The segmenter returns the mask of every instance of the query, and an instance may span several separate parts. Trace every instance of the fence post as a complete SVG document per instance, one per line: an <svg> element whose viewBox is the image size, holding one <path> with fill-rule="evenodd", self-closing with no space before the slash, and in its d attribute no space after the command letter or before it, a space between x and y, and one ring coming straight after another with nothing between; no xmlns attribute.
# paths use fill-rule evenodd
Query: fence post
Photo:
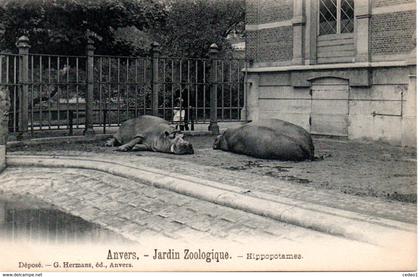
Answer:
<svg viewBox="0 0 420 277"><path fill-rule="evenodd" d="M219 133L219 128L217 120L217 60L216 60L218 52L218 47L217 45L213 43L210 47L209 55L211 64L210 72L210 76L209 80L210 84L210 123L208 127L208 130L214 135L218 135Z"/></svg>
<svg viewBox="0 0 420 277"><path fill-rule="evenodd" d="M93 105L94 100L93 96L94 90L94 52L95 48L93 44L93 40L88 37L87 42L86 48L87 62L87 71L86 69L87 77L87 93L86 98L85 121L85 125L84 136L94 136L95 132L93 128Z"/></svg>
<svg viewBox="0 0 420 277"><path fill-rule="evenodd" d="M28 58L30 45L29 44L29 38L26 36L20 36L16 44L18 48L19 58L19 82L20 86L18 94L19 104L18 133L19 131L18 138L23 138L28 129L28 107L29 99L28 101L29 93L28 94L29 67Z"/></svg>
<svg viewBox="0 0 420 277"><path fill-rule="evenodd" d="M10 107L10 103L9 90L4 86L0 86L0 173L3 171L6 166L6 150L8 131L9 111Z"/></svg>
<svg viewBox="0 0 420 277"><path fill-rule="evenodd" d="M152 80L151 78L152 86L152 113L154 116L158 116L158 104L159 85L158 81L159 75L159 59L160 49L159 51L160 44L154 41L151 45L152 68Z"/></svg>

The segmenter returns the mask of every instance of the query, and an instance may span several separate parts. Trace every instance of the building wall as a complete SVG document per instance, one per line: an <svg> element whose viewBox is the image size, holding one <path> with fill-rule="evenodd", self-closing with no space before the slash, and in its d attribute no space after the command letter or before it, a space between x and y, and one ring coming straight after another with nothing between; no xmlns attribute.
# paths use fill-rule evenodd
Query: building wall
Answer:
<svg viewBox="0 0 420 277"><path fill-rule="evenodd" d="M246 53L248 59L252 60L248 75L248 101L247 114L249 120L257 121L269 118L279 118L299 125L310 131L315 99L311 95L312 84L324 78L337 78L348 83L348 100L347 135L349 139L369 139L385 141L397 145L416 146L416 122L415 55L414 37L416 22L415 0L355 0L355 20L354 45L355 53L352 62L341 62L317 64L317 40L314 34L317 14L310 7L316 0L274 1L247 0L247 30ZM344 102L331 100L320 102L328 110ZM332 116L325 119L333 125L336 118Z"/></svg>
<svg viewBox="0 0 420 277"><path fill-rule="evenodd" d="M246 16L247 32L247 58L257 64L262 62L261 66L273 65L278 64L284 65L291 64L293 57L293 1L289 0L266 0L262 1L252 0L247 0L247 12ZM370 38L369 45L369 50L373 60L383 60L385 55L387 60L396 60L400 57L391 57L394 55L405 54L409 52L413 49L412 37L416 28L416 21L415 0L371 0L370 6L371 11L368 30ZM367 0L364 0L355 1L358 2L363 2ZM317 0L310 0L313 2Z"/></svg>
<svg viewBox="0 0 420 277"><path fill-rule="evenodd" d="M415 28L415 12L411 11L407 11L403 12L396 12L387 14L373 15L371 21L371 32L372 42L371 47L372 55L381 54L396 54L407 53L413 49L413 45L411 41Z"/></svg>
<svg viewBox="0 0 420 277"><path fill-rule="evenodd" d="M293 4L292 0L284 0L280 1L276 0L250 0L246 2L247 6L246 22L247 26L246 38L247 52L247 58L259 63L286 62L291 61L293 48L293 33L292 26L290 21L293 16Z"/></svg>
<svg viewBox="0 0 420 277"><path fill-rule="evenodd" d="M391 6L395 5L411 3L415 3L415 0L372 0L372 7L376 8L379 7Z"/></svg>
<svg viewBox="0 0 420 277"><path fill-rule="evenodd" d="M415 103L415 89L409 90L409 70L405 67L378 68L371 71L371 84L367 86L349 86L348 111L348 139L368 139L379 140L398 145L415 145L416 128ZM311 86L298 87L292 85L293 79L303 79L315 72L294 73L292 77L290 72L258 74L258 81L259 85L257 114L252 115L254 120L264 120L270 118L276 118L288 121L303 127L307 130L311 131L310 119L313 111L313 99L311 95ZM336 70L327 74L331 76L344 76L350 72L339 72L342 70ZM358 69L353 69L353 75L365 75ZM326 110L333 110L332 107L325 106ZM334 115L330 118L334 122Z"/></svg>
<svg viewBox="0 0 420 277"><path fill-rule="evenodd" d="M401 58L396 55L406 54L413 50L413 35L416 29L416 14L415 10L406 10L414 7L416 1L410 0L375 0L373 3L371 19L370 20L370 34L371 40L370 49L373 60L382 60L384 55L389 55L388 60L397 60Z"/></svg>

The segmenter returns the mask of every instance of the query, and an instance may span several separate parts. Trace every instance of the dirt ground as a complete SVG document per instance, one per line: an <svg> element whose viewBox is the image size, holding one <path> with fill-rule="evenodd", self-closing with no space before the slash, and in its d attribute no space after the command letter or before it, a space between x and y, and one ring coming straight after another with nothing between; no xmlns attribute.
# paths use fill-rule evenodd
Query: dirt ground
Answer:
<svg viewBox="0 0 420 277"><path fill-rule="evenodd" d="M103 142L75 143L39 145L11 148L9 152L24 151L29 154L36 152L50 151L82 151L104 153L113 153L117 155L138 155L154 157L162 157L170 159L177 159L188 162L240 172L245 172L263 176L268 176L310 187L325 190L334 190L353 195L377 197L385 199L413 203L417 202L416 155L416 148L405 148L392 146L378 142L365 143L342 140L319 138L314 138L316 161L290 162L258 159L246 156L216 150L208 151L211 147L214 140L213 136L195 136L187 138L194 145L195 155L177 156L169 154L148 152L134 153L123 153L117 152L103 146Z"/></svg>

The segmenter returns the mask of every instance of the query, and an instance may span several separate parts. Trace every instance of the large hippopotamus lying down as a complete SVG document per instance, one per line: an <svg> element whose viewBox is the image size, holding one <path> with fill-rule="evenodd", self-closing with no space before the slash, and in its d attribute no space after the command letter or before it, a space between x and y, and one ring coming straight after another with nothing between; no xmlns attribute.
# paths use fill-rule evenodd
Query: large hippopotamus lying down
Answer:
<svg viewBox="0 0 420 277"><path fill-rule="evenodd" d="M120 146L115 150L120 151L151 151L178 154L193 154L194 152L192 145L183 139L184 135L177 131L165 120L161 118L153 116L144 115L137 118L131 119L123 122L114 136L106 142L105 146Z"/></svg>
<svg viewBox="0 0 420 277"><path fill-rule="evenodd" d="M300 161L309 159L314 160L314 148L311 136L306 130L301 127L288 122L277 119L269 119L262 122L258 123L248 123L235 128L228 129L222 134L217 137L213 145L213 149L218 149L265 159L287 160Z"/></svg>

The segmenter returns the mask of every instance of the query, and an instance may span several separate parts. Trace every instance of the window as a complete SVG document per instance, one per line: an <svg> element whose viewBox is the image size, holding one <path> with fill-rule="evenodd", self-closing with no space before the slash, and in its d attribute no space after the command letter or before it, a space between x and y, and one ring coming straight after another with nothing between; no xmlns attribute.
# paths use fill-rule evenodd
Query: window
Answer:
<svg viewBox="0 0 420 277"><path fill-rule="evenodd" d="M354 0L319 0L319 35L335 34L348 33L353 33L354 25Z"/></svg>

